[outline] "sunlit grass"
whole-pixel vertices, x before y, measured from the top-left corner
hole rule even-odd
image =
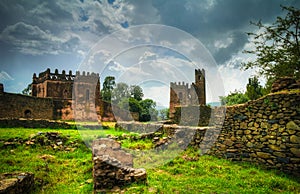
[[[92,172],[92,157],[91,150],[82,142],[83,134],[87,137],[91,137],[95,138],[109,135],[118,136],[133,136],[137,135],[111,129],[103,130],[64,130],[40,129],[11,128],[0,129],[0,172],[31,172],[35,174],[36,180],[36,187],[34,193],[93,193]],[[175,153],[171,160],[167,160],[157,167],[147,168],[148,180],[148,184],[134,184],[122,189],[126,193],[300,193],[300,184],[295,177],[291,177],[277,171],[265,170],[251,164],[234,162],[209,156],[201,156],[198,150],[194,150],[190,148],[185,151],[180,153]],[[25,139],[29,139],[33,135],[39,132],[48,132],[58,132],[69,138],[68,142],[79,142],[80,144],[70,151],[62,150],[56,150],[50,147],[35,145],[30,145],[4,146],[5,141],[11,140],[16,138]],[[134,141],[128,138],[124,138],[121,142],[123,147],[131,149],[139,149],[139,152],[153,150],[153,145],[151,139]],[[172,152],[162,152],[163,158],[172,155]],[[161,157],[156,158],[152,156],[151,161],[161,159]]]

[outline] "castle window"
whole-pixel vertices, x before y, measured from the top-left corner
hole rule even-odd
[[[90,93],[88,89],[86,91],[86,101],[89,101],[90,95]]]

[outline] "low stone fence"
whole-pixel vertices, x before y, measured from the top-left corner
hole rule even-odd
[[[133,158],[131,154],[127,153],[121,149],[120,143],[108,138],[102,138],[94,141],[92,146],[93,152],[93,167],[94,189],[95,193],[109,191],[113,190],[117,190],[121,187],[129,184],[135,182],[146,182],[147,176],[145,169],[138,169],[132,168],[133,164]]]

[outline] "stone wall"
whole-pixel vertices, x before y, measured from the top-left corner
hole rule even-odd
[[[105,138],[94,140],[92,147],[93,151],[93,167],[94,189],[95,193],[101,192],[114,191],[118,191],[122,187],[126,185],[130,184],[134,182],[146,182],[147,176],[145,169],[138,169],[132,168],[133,164],[133,158],[131,154],[127,153],[121,149],[121,144],[111,139]]]
[[[295,172],[300,172],[300,97],[299,92],[282,92],[268,95],[255,101],[251,101],[245,104],[227,107],[225,121],[218,139],[215,143],[214,147],[210,150],[210,154],[235,160],[248,161],[265,165],[270,168],[280,169],[284,171]]]
[[[0,94],[0,118],[24,118],[45,119],[52,119],[53,117],[53,113],[54,105],[52,99],[44,98],[40,98],[22,95],[20,94],[4,93]]]
[[[271,94],[257,100],[244,104],[226,107],[226,113],[223,125],[204,127],[194,127],[171,125],[163,125],[159,128],[157,124],[147,124],[122,122],[118,122],[116,126],[130,131],[142,133],[157,130],[172,136],[170,140],[183,136],[187,137],[182,139],[184,145],[188,144],[194,147],[200,148],[202,154],[208,153],[215,156],[237,161],[245,161],[263,165],[268,168],[272,168],[299,175],[300,169],[300,93],[296,92],[280,92]],[[214,110],[219,114],[224,113],[222,108],[218,108]],[[185,134],[184,131],[191,131]]]

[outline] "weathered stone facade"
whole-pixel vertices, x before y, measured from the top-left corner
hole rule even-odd
[[[172,119],[174,115],[176,106],[180,106],[201,105],[205,105],[206,103],[205,77],[205,73],[204,69],[200,70],[201,69],[195,69],[195,83],[194,81],[190,87],[188,83],[185,84],[184,82],[180,83],[180,81],[178,84],[173,82],[170,83],[170,103],[169,107],[170,109],[170,113],[169,117]]]

